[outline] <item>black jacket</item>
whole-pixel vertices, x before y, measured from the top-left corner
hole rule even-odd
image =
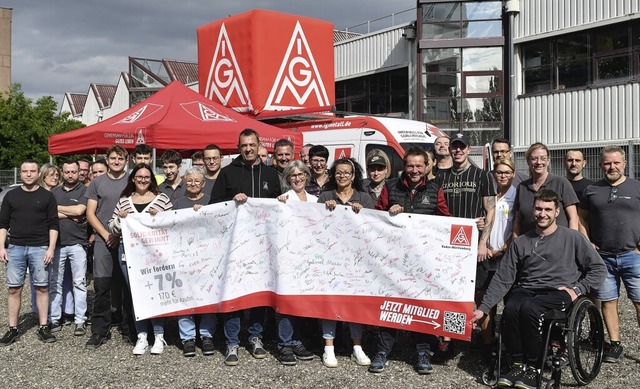
[[[280,181],[276,170],[261,163],[256,165],[247,166],[240,155],[227,166],[222,169],[213,187],[211,194],[211,204],[223,201],[230,201],[237,193],[243,193],[252,198],[275,198],[281,194]]]

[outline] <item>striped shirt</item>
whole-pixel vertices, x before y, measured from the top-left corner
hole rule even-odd
[[[120,226],[120,219],[117,215],[122,211],[129,213],[142,213],[149,212],[150,209],[154,209],[159,212],[169,210],[173,207],[171,201],[167,195],[163,193],[159,193],[143,210],[142,212],[138,212],[131,196],[120,198],[113,212],[112,217],[109,223],[110,228],[114,234],[120,235],[121,231]]]
[[[439,183],[443,190],[447,205],[452,216],[466,218],[476,218],[485,216],[483,197],[496,196],[496,191],[493,180],[488,173],[472,164],[471,163],[468,168],[458,173],[455,169],[441,170],[436,178],[436,182]]]

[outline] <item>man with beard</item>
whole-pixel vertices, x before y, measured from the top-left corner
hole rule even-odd
[[[582,173],[584,168],[586,167],[586,161],[582,152],[578,150],[569,150],[565,156],[565,162],[566,176],[574,190],[579,200],[581,200],[584,189],[595,181],[590,180],[584,177]]]
[[[587,187],[583,193],[583,198],[579,206],[580,223],[586,228],[588,236],[605,263],[608,272],[605,282],[597,289],[597,296],[602,302],[602,313],[611,342],[606,346],[603,361],[613,363],[617,362],[622,358],[623,350],[620,339],[618,304],[620,281],[624,283],[629,299],[633,301],[639,326],[640,324],[640,182],[623,175],[626,165],[625,152],[621,147],[609,146],[602,149],[600,165],[604,174],[604,178]]]
[[[279,139],[274,146],[274,166],[278,174],[280,181],[281,189],[284,193],[284,189],[288,186],[283,177],[283,172],[291,160],[293,160],[294,150],[294,146],[292,142],[286,139]]]
[[[437,137],[434,143],[434,150],[436,161],[436,165],[434,168],[434,174],[436,174],[440,171],[450,170],[453,164],[451,154],[449,148],[450,144],[450,140],[447,136]]]

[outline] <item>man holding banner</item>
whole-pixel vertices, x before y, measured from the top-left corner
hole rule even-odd
[[[445,200],[442,188],[434,181],[426,180],[433,166],[429,157],[423,149],[412,147],[406,153],[404,159],[404,172],[401,177],[388,181],[383,188],[375,209],[388,210],[391,216],[404,212],[431,215],[451,216]],[[391,328],[381,327],[378,342],[378,350],[368,370],[376,374],[382,372],[387,364],[387,357],[390,353],[395,342],[397,330]],[[416,342],[417,360],[416,369],[419,374],[429,374],[433,372],[430,360],[430,343],[435,337],[431,335],[415,332],[411,333]]]

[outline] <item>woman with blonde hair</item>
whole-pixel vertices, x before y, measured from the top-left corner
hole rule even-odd
[[[55,165],[51,163],[44,163],[40,169],[39,173],[38,184],[45,189],[50,191],[53,188],[59,185],[60,179],[60,169]]]

